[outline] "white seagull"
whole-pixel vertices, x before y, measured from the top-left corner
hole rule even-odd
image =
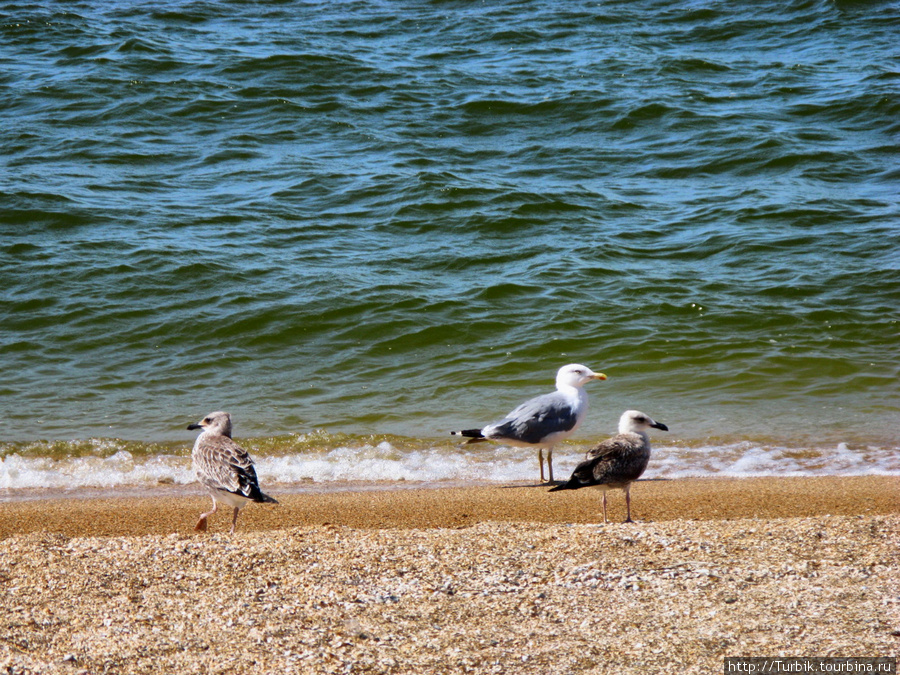
[[[632,522],[630,510],[630,484],[641,476],[648,464],[651,455],[650,440],[646,432],[650,427],[668,431],[668,427],[664,424],[656,422],[644,413],[634,410],[624,412],[620,419],[618,435],[604,441],[586,453],[586,459],[577,465],[569,481],[553,488],[549,492],[587,487],[595,487],[603,491],[603,509],[604,523],[607,523],[607,489],[624,489],[626,498],[627,516],[625,522]]]
[[[208,414],[200,423],[188,425],[187,430],[204,429],[197,438],[192,453],[193,468],[200,482],[206,487],[213,499],[214,505],[212,510],[202,514],[195,527],[195,531],[206,531],[208,517],[216,513],[220,501],[234,508],[230,533],[234,532],[240,510],[250,502],[267,503],[278,503],[275,499],[264,494],[260,489],[253,462],[248,453],[231,438],[232,430],[231,415],[226,412],[219,411]]]
[[[556,379],[557,391],[530,399],[513,410],[503,419],[479,429],[470,429],[451,432],[451,434],[469,437],[469,443],[488,440],[507,445],[522,447],[537,448],[541,482],[544,483],[544,449],[546,449],[549,481],[553,483],[552,452],[554,445],[572,435],[583,420],[588,408],[588,397],[582,386],[592,380],[607,380],[606,375],[594,372],[588,367],[578,364],[569,364],[559,369]]]

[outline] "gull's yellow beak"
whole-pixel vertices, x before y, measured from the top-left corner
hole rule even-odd
[[[607,380],[607,376],[605,374],[601,373],[596,373],[593,375],[593,379],[602,380]]]

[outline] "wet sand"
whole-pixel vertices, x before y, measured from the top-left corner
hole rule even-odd
[[[10,502],[0,505],[0,673],[347,673],[573,673],[720,672],[725,656],[896,656],[900,647],[900,478],[705,479],[638,482],[632,490],[634,523],[623,525],[623,493],[610,492],[610,525],[599,525],[600,494],[592,490],[552,493],[535,485],[289,494],[267,485],[280,506],[251,505],[242,513],[235,536],[227,535],[228,513],[215,514],[208,534],[192,532],[198,514],[210,506],[206,497],[76,499]]]
[[[287,494],[274,485],[264,487],[281,502],[278,506],[250,505],[241,512],[237,531],[245,532],[327,524],[360,528],[439,528],[469,526],[482,522],[591,523],[602,521],[600,492],[589,489],[551,493],[543,486],[525,484],[456,488],[414,488]],[[900,478],[890,476],[846,477],[646,480],[633,484],[633,518],[640,523],[681,519],[694,520],[888,514],[900,512]],[[198,514],[211,508],[211,501],[198,486],[194,497],[175,496],[161,488],[159,497],[70,499],[48,499],[0,504],[0,538],[30,532],[45,531],[72,536],[137,536],[149,534],[191,533]],[[624,492],[609,492],[609,520],[624,520]],[[231,512],[224,509],[210,519],[210,532],[228,530]]]

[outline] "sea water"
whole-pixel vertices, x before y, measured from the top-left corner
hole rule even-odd
[[[0,488],[105,487],[188,483],[193,434],[184,428],[215,409],[232,412],[236,438],[255,454],[262,479],[299,485],[362,481],[460,481],[533,479],[537,472],[533,452],[488,444],[459,445],[447,432],[492,422],[528,397],[551,391],[558,367],[578,361],[610,377],[588,385],[591,410],[573,440],[556,448],[557,473],[566,474],[590,444],[613,433],[622,410],[638,408],[670,427],[656,434],[649,476],[900,473],[900,65],[900,7],[894,2],[471,2],[232,2],[0,2]]]

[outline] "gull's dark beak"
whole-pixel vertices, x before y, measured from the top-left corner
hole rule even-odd
[[[665,424],[657,422],[655,422],[651,425],[651,427],[659,429],[665,431],[669,431],[668,427]]]
[[[191,424],[187,426],[188,431],[189,430],[193,430],[200,429],[204,428],[199,424]]]

